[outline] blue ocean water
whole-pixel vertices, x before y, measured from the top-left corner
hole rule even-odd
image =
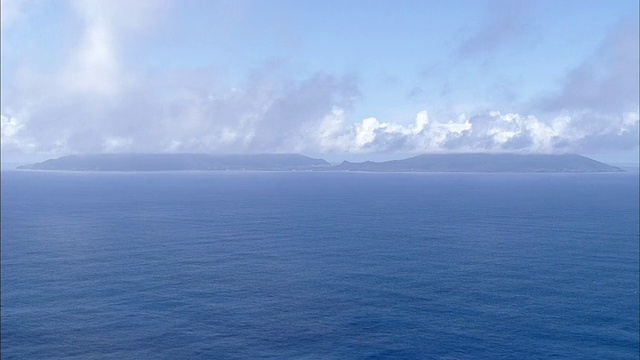
[[[7,171],[2,173],[2,330],[2,359],[177,359],[291,358],[298,359],[435,359],[518,358],[637,359],[639,350],[638,323],[639,289],[638,174],[416,174],[263,172],[95,173]]]

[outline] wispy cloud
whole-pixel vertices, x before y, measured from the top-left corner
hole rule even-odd
[[[639,52],[638,23],[634,21],[625,21],[617,26],[606,38],[603,43],[592,56],[579,66],[568,73],[557,92],[546,96],[535,105],[538,109],[546,111],[570,111],[579,110],[583,111],[589,109],[602,112],[620,112],[637,110],[639,95]]]
[[[353,119],[352,111],[363,97],[360,81],[353,76],[320,71],[297,77],[290,76],[277,61],[255,67],[245,79],[231,87],[222,79],[224,70],[213,68],[183,68],[143,74],[129,68],[122,55],[129,38],[141,36],[154,26],[155,12],[165,12],[162,2],[77,1],[74,8],[83,28],[77,44],[61,67],[49,72],[39,72],[24,65],[3,82],[3,104],[1,120],[3,153],[61,155],[86,152],[289,152],[347,154],[445,152],[582,152],[597,149],[633,149],[638,147],[638,46],[637,23],[625,23],[609,35],[595,54],[569,73],[559,88],[518,114],[487,104],[482,111],[467,110],[462,103],[456,105],[460,110],[452,116],[429,116],[426,111],[419,111],[413,119],[384,119],[374,114],[364,119]],[[510,21],[521,8],[517,8],[504,18],[498,17],[461,46],[460,50],[468,54],[497,46],[508,40],[497,33],[514,25]],[[429,88],[416,87],[407,95],[411,100],[428,97]],[[507,83],[504,87],[508,91],[513,84]],[[495,2],[494,7],[507,3]]]
[[[23,17],[22,13],[21,8],[28,0],[1,0],[0,3],[1,14],[0,23],[3,30],[12,26]]]
[[[277,69],[257,70],[242,87],[216,91],[215,72],[199,71],[160,75],[137,79],[126,87],[119,87],[116,97],[80,92],[53,92],[39,102],[26,107],[28,111],[3,113],[3,150],[28,150],[18,145],[22,142],[38,144],[32,151],[60,153],[72,152],[133,151],[169,151],[238,152],[287,151],[304,148],[301,135],[320,122],[337,107],[348,110],[359,96],[359,89],[353,78],[320,73],[300,81],[274,75]]]
[[[527,6],[527,2],[523,1],[514,1],[494,0],[488,2],[486,18],[480,28],[474,30],[457,46],[456,53],[461,58],[473,57],[482,54],[495,52],[501,47],[515,40],[525,32],[526,26],[524,22]]]
[[[209,95],[191,87],[163,96],[162,91],[143,86],[128,92],[122,101],[103,106],[99,104],[83,105],[81,97],[57,107],[35,109],[30,113],[2,115],[2,150],[38,151],[54,153],[124,151],[171,152],[298,152],[321,153],[387,153],[508,151],[529,152],[578,152],[600,148],[631,149],[638,144],[638,112],[628,112],[617,115],[595,113],[587,111],[555,116],[546,122],[533,115],[493,112],[470,115],[462,114],[452,119],[430,119],[426,111],[420,112],[413,123],[406,124],[381,121],[373,117],[354,123],[348,121],[349,109],[358,96],[358,86],[349,78],[341,78],[326,74],[318,74],[299,83],[290,80],[274,82],[258,78],[248,82],[244,88]]]

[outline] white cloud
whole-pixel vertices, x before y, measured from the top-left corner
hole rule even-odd
[[[0,115],[1,119],[2,143],[7,143],[13,141],[13,140],[24,126],[24,125],[19,122],[15,117],[9,116]]]
[[[123,81],[114,38],[108,27],[102,23],[98,22],[90,24],[85,34],[81,44],[63,76],[62,83],[66,84],[68,90],[86,93],[93,93],[104,96],[114,96],[118,94],[119,88]]]
[[[1,126],[0,131],[1,136],[0,141],[2,150],[31,153],[37,146],[32,139],[26,137],[25,132],[27,115],[23,114],[16,116],[8,114],[9,115],[0,114],[0,122]]]
[[[135,0],[131,1],[117,0],[77,0],[72,2],[78,16],[84,23],[84,32],[81,40],[66,67],[62,73],[59,82],[61,88],[66,91],[109,97],[114,97],[120,95],[125,87],[130,86],[133,78],[124,68],[121,58],[122,45],[129,37],[142,33],[149,28],[166,5],[163,1],[153,1]]]
[[[42,74],[25,66],[16,71],[10,83],[3,83],[2,150],[11,153],[46,153],[55,156],[68,153],[129,151],[148,152],[290,152],[339,154],[449,152],[591,152],[595,149],[630,149],[638,146],[638,111],[626,106],[629,102],[637,108],[637,69],[632,69],[630,79],[626,79],[630,63],[637,67],[637,54],[628,49],[637,51],[637,38],[622,30],[608,40],[601,56],[596,56],[567,79],[561,91],[544,103],[543,115],[508,113],[497,111],[478,113],[462,111],[454,117],[434,118],[422,110],[406,122],[390,121],[372,115],[364,119],[350,119],[349,114],[360,95],[357,79],[320,72],[296,81],[283,75],[277,65],[269,64],[252,72],[245,83],[229,86],[219,79],[219,71],[214,69],[176,70],[147,75],[130,70],[121,57],[127,38],[141,34],[150,27],[164,5],[157,1],[78,1],[73,6],[84,26],[80,40],[63,66],[50,73]],[[577,92],[585,75],[590,88],[596,89],[597,99]],[[593,78],[587,70],[593,68],[609,68],[604,79]],[[631,93],[621,97],[615,85],[618,79]],[[16,6],[21,2],[2,0],[3,12],[7,5]]]
[[[285,95],[274,93],[269,101],[251,106],[250,99],[244,97],[223,100],[219,97],[207,100],[195,98],[185,104],[181,104],[173,114],[159,109],[157,118],[132,119],[134,128],[128,127],[126,119],[119,118],[94,130],[89,126],[62,130],[51,127],[51,131],[30,131],[31,122],[21,121],[19,117],[2,115],[2,148],[31,152],[35,151],[100,152],[144,151],[157,152],[288,152],[364,154],[371,153],[474,152],[523,152],[528,153],[583,152],[598,149],[633,149],[638,143],[638,112],[629,112],[618,115],[604,115],[586,112],[564,113],[545,122],[532,115],[492,112],[470,116],[463,114],[453,119],[431,119],[425,111],[418,112],[413,123],[404,124],[380,121],[372,116],[355,123],[347,122],[347,110],[337,106],[331,106],[308,118],[282,119],[269,116],[280,103],[288,101]],[[170,110],[175,104],[166,104]]]
[[[335,110],[333,116],[326,117],[318,126],[317,137],[307,138],[307,151],[323,153],[390,153],[455,152],[520,152],[531,153],[582,152],[596,148],[599,141],[606,141],[601,146],[605,148],[632,149],[638,138],[638,113],[627,113],[616,116],[599,116],[597,126],[584,126],[594,120],[594,114],[580,113],[562,115],[545,122],[532,115],[523,115],[512,113],[502,114],[497,111],[467,117],[463,114],[454,119],[443,121],[430,120],[425,111],[418,112],[414,123],[405,125],[394,123],[381,122],[375,118],[368,118],[351,125],[346,125],[341,110]]]
[[[125,152],[129,151],[131,146],[133,143],[133,139],[129,138],[121,137],[107,137],[103,143],[104,152]]]

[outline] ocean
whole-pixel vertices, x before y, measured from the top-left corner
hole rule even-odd
[[[127,173],[2,171],[1,222],[1,350],[3,359],[534,359],[638,359],[639,347],[639,201],[637,172],[598,174],[505,174],[301,172],[233,172]]]

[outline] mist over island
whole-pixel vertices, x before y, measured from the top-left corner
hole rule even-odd
[[[621,172],[625,170],[576,154],[517,154],[503,153],[499,154],[477,153],[451,154],[423,154],[403,159],[378,162],[369,161],[359,162],[344,161],[337,165],[332,165],[323,159],[314,158],[298,154],[228,154],[224,155],[175,153],[171,154],[113,154],[70,155],[33,164],[19,166],[17,169],[26,170],[89,171],[352,171],[375,172]]]

